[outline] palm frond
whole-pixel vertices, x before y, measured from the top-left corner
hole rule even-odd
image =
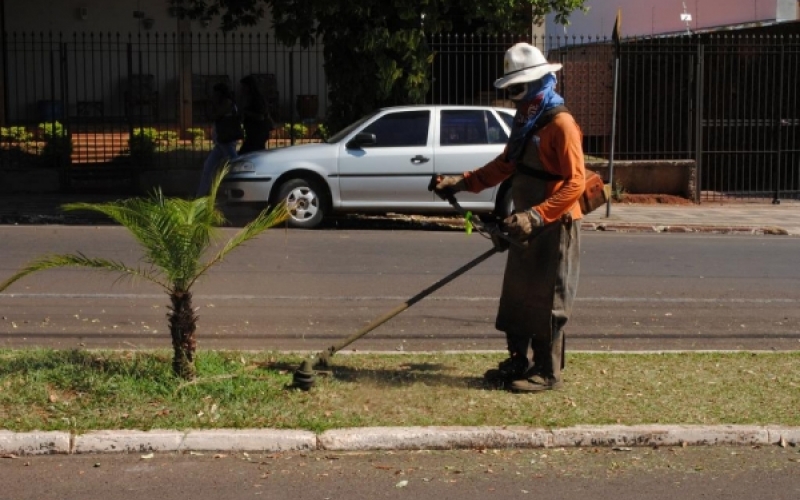
[[[165,198],[161,190],[156,189],[149,198],[135,198],[102,204],[76,203],[64,205],[65,210],[91,210],[105,214],[129,230],[145,251],[145,261],[163,270],[176,288],[184,288],[190,283],[200,270],[200,258],[208,248],[217,230],[217,226],[224,222],[224,216],[216,207],[215,195],[222,178],[227,172],[227,166],[217,175],[211,195],[191,200],[176,198]]]
[[[29,263],[18,272],[0,284],[0,293],[12,284],[24,277],[35,272],[50,269],[64,267],[78,267],[91,268],[115,272],[130,276],[143,278],[169,290],[169,285],[157,271],[129,267],[122,263],[105,259],[87,257],[83,253],[73,254],[46,255]]]
[[[193,281],[194,281],[203,274],[211,267],[225,258],[228,253],[250,240],[256,237],[268,229],[284,222],[290,217],[285,202],[282,202],[273,208],[268,207],[261,212],[254,220],[249,223],[227,241],[221,250],[209,261],[202,268]]]

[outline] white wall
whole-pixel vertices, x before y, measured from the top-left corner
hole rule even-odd
[[[622,36],[658,34],[685,31],[687,27],[680,17],[684,10],[684,2],[687,10],[692,16],[691,30],[756,21],[772,21],[776,19],[779,6],[786,10],[785,0],[587,0],[586,4],[590,9],[588,13],[574,12],[570,18],[570,24],[566,29],[566,35],[611,36],[618,8],[622,10]],[[565,34],[565,28],[554,23],[552,16],[547,20],[547,35],[558,36]]]

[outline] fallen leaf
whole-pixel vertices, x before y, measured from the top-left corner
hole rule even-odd
[[[409,482],[407,481],[409,480],[404,480],[399,482],[394,486],[397,488],[403,488],[407,486]]]

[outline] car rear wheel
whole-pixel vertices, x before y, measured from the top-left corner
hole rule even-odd
[[[303,228],[312,228],[320,224],[324,217],[325,205],[322,195],[322,190],[313,182],[303,179],[290,179],[282,185],[279,191],[278,197],[278,201],[285,201],[290,215],[289,224],[292,227]]]

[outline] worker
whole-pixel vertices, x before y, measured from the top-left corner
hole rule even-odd
[[[457,175],[442,176],[436,186],[436,190],[453,192],[466,191],[476,193],[499,184],[509,178],[515,212],[503,220],[502,226],[509,235],[524,244],[509,247],[496,324],[497,329],[505,333],[509,358],[485,373],[486,380],[518,393],[532,393],[561,388],[565,341],[564,328],[571,313],[578,283],[580,243],[579,232],[582,215],[579,200],[584,190],[585,173],[581,131],[556,90],[556,74],[563,65],[548,62],[540,50],[528,43],[518,43],[507,51],[504,58],[504,75],[493,84],[504,91],[517,108],[509,140],[503,153],[482,167]]]

